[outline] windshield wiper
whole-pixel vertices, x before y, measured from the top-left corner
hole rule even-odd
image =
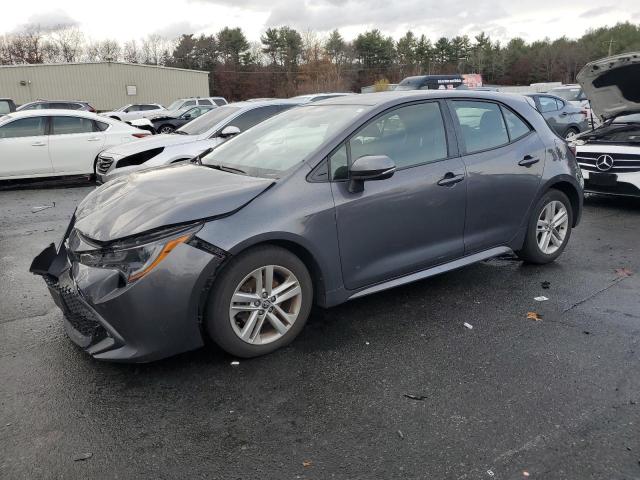
[[[219,164],[216,164],[212,165],[205,165],[211,168],[231,173],[235,173],[245,175],[249,175],[245,171],[240,169],[227,166]]]
[[[175,130],[173,133],[181,135],[190,135],[187,132],[179,130]]]

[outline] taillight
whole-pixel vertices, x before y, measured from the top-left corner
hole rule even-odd
[[[570,151],[571,151],[574,156],[575,157],[577,153],[576,143],[568,143],[568,147]]]
[[[582,109],[584,110],[581,111],[582,115],[584,115],[585,118],[589,118],[587,117],[589,116],[587,110]]]
[[[150,133],[135,133],[131,136],[138,138],[142,138],[151,135]]]
[[[90,106],[89,107],[88,111],[94,113],[96,113],[96,111],[94,107]]]

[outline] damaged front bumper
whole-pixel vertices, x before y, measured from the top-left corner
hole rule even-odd
[[[185,244],[179,245],[148,275],[132,284],[123,285],[119,273],[111,269],[91,267],[70,261],[65,241],[72,226],[71,225],[58,249],[52,244],[41,252],[33,261],[30,271],[43,277],[54,301],[64,314],[64,327],[71,340],[95,358],[101,360],[127,362],[145,362],[155,360],[201,347],[204,343],[199,315],[202,298],[218,267],[224,259],[220,252]]]

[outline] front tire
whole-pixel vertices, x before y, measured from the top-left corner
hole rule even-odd
[[[544,264],[552,262],[562,254],[570,238],[573,222],[573,213],[570,201],[564,193],[558,190],[552,189],[544,194],[534,207],[528,226],[523,248],[515,253],[526,262],[536,264]]]
[[[270,353],[290,343],[302,330],[308,318],[312,306],[313,288],[311,277],[304,263],[288,250],[273,246],[261,246],[250,250],[232,259],[216,280],[207,303],[205,318],[207,330],[212,340],[226,352],[241,358],[250,358]]]
[[[158,128],[158,133],[163,134],[170,134],[174,132],[175,130],[175,128],[173,126],[169,125],[163,125]]]
[[[580,133],[578,129],[574,127],[570,127],[566,131],[564,136],[565,140],[570,141],[574,139],[574,137]]]

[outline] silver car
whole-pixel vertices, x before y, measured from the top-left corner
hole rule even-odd
[[[115,147],[103,151],[98,158],[95,171],[97,183],[104,183],[115,178],[146,169],[159,167],[192,159],[206,150],[217,146],[239,133],[248,129],[274,115],[300,104],[302,102],[291,100],[270,100],[259,102],[238,102],[218,107],[204,114],[176,130],[171,134],[161,134],[143,139],[134,146]]]

